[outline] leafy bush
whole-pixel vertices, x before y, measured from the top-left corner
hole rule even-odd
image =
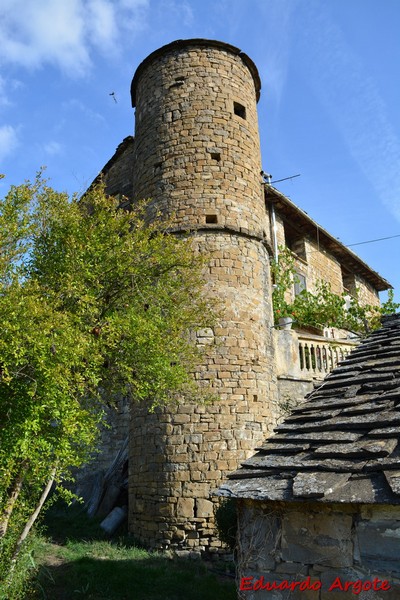
[[[236,544],[237,528],[237,524],[236,501],[233,499],[224,499],[216,510],[215,515],[217,530],[219,538],[223,543],[227,544],[230,549],[233,550]]]

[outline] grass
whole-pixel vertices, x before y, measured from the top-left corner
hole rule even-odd
[[[58,509],[51,510],[46,520],[47,538],[42,537],[36,547],[34,559],[40,566],[39,574],[26,600],[72,600],[77,599],[98,600],[215,600],[222,598],[229,600],[236,600],[236,587],[233,579],[226,576],[211,573],[201,560],[193,560],[173,559],[161,554],[149,552],[134,545],[131,539],[125,535],[116,540],[107,540],[96,522],[87,518],[79,509]]]

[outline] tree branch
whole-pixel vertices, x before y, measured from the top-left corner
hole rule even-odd
[[[54,482],[57,470],[57,466],[54,466],[51,472],[50,477],[44,489],[37,505],[35,509],[26,523],[24,528],[18,539],[17,543],[16,543],[10,567],[10,576],[15,568],[16,561],[21,549],[23,543],[28,535],[38,516],[49,493]]]
[[[8,499],[6,502],[4,509],[0,518],[0,539],[6,535],[10,519],[15,505],[21,491],[28,467],[28,463],[24,462],[21,466],[20,470],[14,481],[14,482],[8,495]]]

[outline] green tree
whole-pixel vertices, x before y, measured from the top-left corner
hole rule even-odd
[[[89,457],[97,438],[98,424],[102,419],[104,402],[117,394],[129,394],[134,401],[146,400],[153,407],[189,394],[200,394],[191,375],[199,355],[192,332],[197,328],[212,325],[213,307],[202,297],[202,260],[194,254],[190,240],[167,234],[167,222],[146,223],[146,203],[129,211],[119,209],[117,200],[106,196],[102,185],[91,190],[81,200],[56,192],[39,176],[35,182],[12,188],[0,205],[0,581],[6,578],[53,482],[62,483],[72,467],[78,467]]]

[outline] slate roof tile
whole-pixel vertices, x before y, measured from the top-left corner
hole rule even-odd
[[[258,499],[304,501],[312,499],[317,502],[381,503],[400,504],[400,315],[392,315],[384,318],[382,328],[370,334],[307,398],[305,403],[295,408],[287,418],[275,428],[276,433],[259,447],[256,454],[244,462],[239,470],[231,474],[228,481],[218,491],[219,495]]]

